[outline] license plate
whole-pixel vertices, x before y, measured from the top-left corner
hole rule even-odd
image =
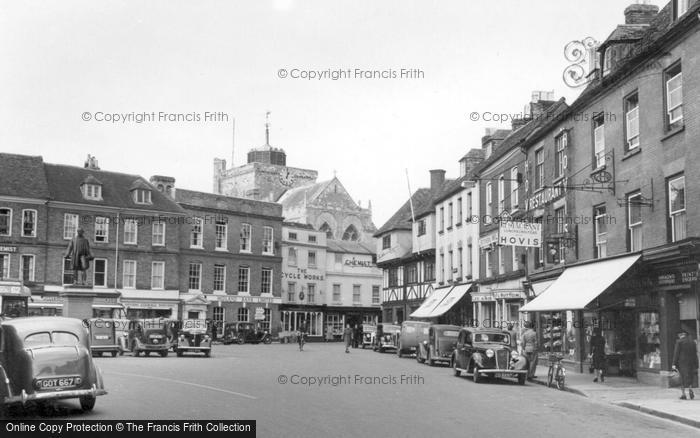
[[[109,335],[96,335],[95,338],[97,340],[108,340],[110,338]]]
[[[152,342],[153,344],[157,344],[159,343],[159,339],[153,339]]]
[[[54,378],[38,379],[36,383],[37,389],[46,389],[65,388],[78,386],[82,383],[82,379],[79,377],[62,377],[60,378]]]

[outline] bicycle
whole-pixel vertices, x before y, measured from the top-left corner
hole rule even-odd
[[[305,343],[305,333],[303,332],[299,332],[297,338],[299,346],[299,351],[303,351],[303,347]]]
[[[558,390],[563,390],[565,386],[566,371],[562,363],[563,355],[551,354],[549,356],[549,366],[547,380],[547,386],[551,387],[555,384]]]

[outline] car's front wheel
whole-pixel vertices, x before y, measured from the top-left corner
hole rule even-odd
[[[179,350],[176,351],[176,355],[177,357],[181,357],[183,356],[183,352]]]
[[[245,342],[245,337],[241,335],[237,338],[237,342],[239,345],[243,345]]]
[[[163,350],[165,351],[161,351],[160,355],[162,356],[160,357],[167,357],[168,355],[168,350]]]
[[[271,336],[266,336],[268,337],[265,337],[263,342],[265,343],[263,344],[271,344],[272,340]]]
[[[455,376],[457,377],[461,377],[461,371],[459,370],[457,366],[457,362],[455,357],[454,356],[451,360],[454,373]]]
[[[521,385],[525,385],[527,376],[526,374],[519,374],[518,377],[518,384]]]
[[[96,397],[94,396],[83,396],[79,398],[81,409],[85,412],[91,411],[94,407],[96,402]]]

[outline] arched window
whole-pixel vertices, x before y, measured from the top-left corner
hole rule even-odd
[[[319,231],[325,232],[328,239],[333,239],[333,232],[331,228],[328,224],[327,222],[324,222],[322,226],[319,229]]]
[[[354,226],[355,225],[349,225],[345,231],[342,240],[349,241],[358,241],[359,239],[359,234],[357,230]]]

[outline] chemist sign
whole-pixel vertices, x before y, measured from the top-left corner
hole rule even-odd
[[[499,231],[498,244],[504,246],[536,247],[537,248],[541,247],[542,237],[542,224],[522,221],[501,221],[499,227]]]

